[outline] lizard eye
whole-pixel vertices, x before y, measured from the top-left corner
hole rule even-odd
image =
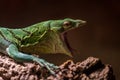
[[[65,28],[69,28],[71,26],[71,22],[69,21],[65,21],[63,24],[64,29]]]
[[[70,26],[70,22],[69,21],[65,21],[63,24],[63,26]]]

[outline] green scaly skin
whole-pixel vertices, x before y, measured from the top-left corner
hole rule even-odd
[[[84,24],[85,24],[85,21],[79,20],[75,20],[68,18],[65,19],[61,20],[50,20],[41,22],[25,28],[15,29],[6,28],[0,27],[0,52],[8,55],[17,61],[23,62],[28,61],[34,61],[38,63],[43,67],[46,67],[50,72],[50,73],[54,75],[56,73],[52,70],[55,69],[59,68],[53,64],[49,63],[46,61],[40,58],[36,57],[30,54],[51,54],[62,53],[67,55],[72,56],[71,53],[72,53],[69,46],[66,42],[65,39],[64,34],[68,31]],[[63,36],[60,35],[63,34]]]

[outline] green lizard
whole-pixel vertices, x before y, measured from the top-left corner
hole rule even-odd
[[[8,28],[0,27],[0,52],[9,55],[9,56],[17,61],[23,62],[28,61],[28,62],[33,61],[37,62],[38,63],[43,67],[45,67],[49,70],[51,74],[55,74],[53,70],[51,69],[57,69],[58,67],[51,63],[49,63],[43,59],[36,57],[30,54],[38,54],[38,55],[42,53],[45,54],[51,54],[62,53],[67,55],[72,56],[71,53],[72,53],[71,48],[68,43],[65,35],[67,32],[68,31],[84,24],[85,24],[85,21],[79,20],[75,20],[68,18],[61,20],[50,20],[41,22],[30,26],[25,28],[16,29],[12,29]]]

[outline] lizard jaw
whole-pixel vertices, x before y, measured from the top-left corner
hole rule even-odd
[[[68,41],[67,36],[67,32],[65,32],[61,34],[61,38],[63,41],[65,45],[69,51],[69,56],[72,57],[73,56],[73,52],[71,47]]]

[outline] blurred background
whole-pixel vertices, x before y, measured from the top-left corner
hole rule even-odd
[[[97,57],[101,59],[105,64],[110,64],[112,65],[114,70],[114,74],[116,75],[117,80],[120,80],[120,32],[120,6],[119,1],[115,0],[1,0],[0,3],[0,26],[6,27],[13,28],[25,27],[36,23],[42,21],[52,19],[62,19],[67,17],[75,19],[81,19],[87,21],[86,25],[77,29],[70,31],[69,31],[67,36],[70,44],[73,48],[77,50],[77,52],[74,52],[74,57],[72,58],[69,57],[64,55],[59,54],[55,55],[40,55],[44,58],[50,62],[52,62],[58,65],[62,64],[62,63],[68,59],[73,59],[75,62],[84,60],[85,59],[90,56]]]

